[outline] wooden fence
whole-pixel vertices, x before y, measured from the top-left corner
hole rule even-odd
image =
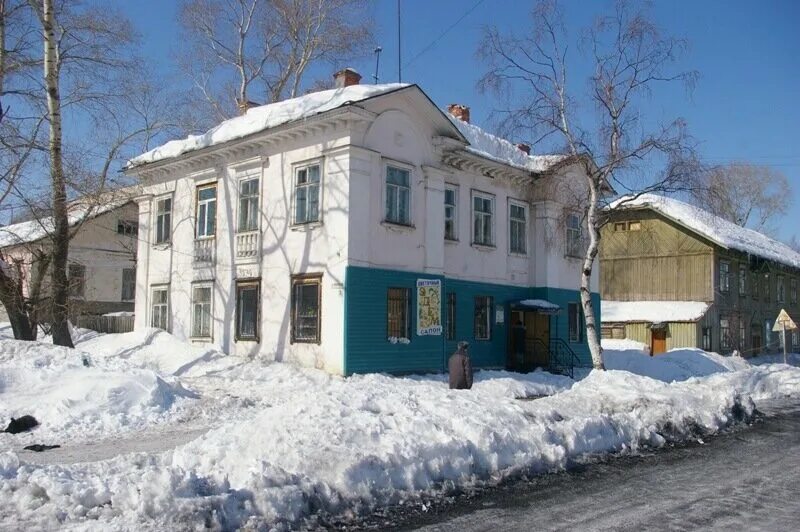
[[[92,315],[82,315],[77,318],[76,323],[78,327],[92,330],[103,333],[123,333],[133,331],[134,325],[134,316],[114,316]]]

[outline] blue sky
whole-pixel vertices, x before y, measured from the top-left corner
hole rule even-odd
[[[797,101],[800,94],[800,3],[792,0],[745,1],[739,0],[667,0],[653,2],[652,14],[666,32],[689,39],[690,49],[679,66],[700,71],[700,81],[691,95],[676,86],[656,93],[648,112],[656,119],[684,116],[693,135],[701,142],[700,149],[705,159],[716,164],[740,159],[773,167],[785,173],[793,186],[793,210],[784,220],[777,236],[785,240],[800,233],[800,108]],[[476,84],[484,69],[474,55],[484,26],[488,24],[523,32],[530,24],[531,0],[402,0],[402,35],[403,81],[418,83],[440,107],[456,102],[471,106],[473,123],[488,127],[493,98],[478,91]],[[174,69],[174,54],[178,40],[175,19],[176,3],[162,0],[138,0],[124,3],[124,8],[143,35],[145,51],[155,68],[173,83],[181,83]],[[377,42],[383,49],[380,72],[381,81],[397,81],[397,0],[376,0],[371,9],[377,23]],[[611,3],[605,0],[593,2],[572,0],[564,3],[567,24],[571,30],[582,27]],[[369,83],[376,65],[373,56],[352,62]],[[474,7],[472,11],[447,34],[442,32]],[[576,72],[587,66],[577,63]]]

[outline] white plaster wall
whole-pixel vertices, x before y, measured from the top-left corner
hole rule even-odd
[[[191,171],[175,171],[158,183],[145,184],[140,204],[140,223],[142,239],[139,254],[148,266],[140,268],[137,283],[137,327],[149,326],[153,285],[170,284],[171,332],[180,338],[191,339],[191,291],[193,282],[213,283],[213,342],[230,354],[288,361],[337,373],[343,372],[343,286],[347,255],[349,202],[347,183],[350,162],[344,130],[328,131],[311,138],[298,139],[245,161],[234,159],[218,160],[216,165]],[[322,317],[321,344],[291,344],[290,300],[292,275],[322,273]],[[245,176],[258,176],[260,180],[260,210],[261,258],[256,263],[237,260],[235,256],[235,231],[238,214],[238,181]],[[216,259],[210,267],[197,267],[193,259],[196,186],[217,180]],[[294,173],[294,164],[319,160],[323,167],[321,201],[322,222],[311,226],[296,226],[292,224]],[[258,342],[235,340],[235,287],[237,279],[261,279],[260,338]],[[155,238],[155,201],[165,193],[173,196],[172,241],[170,245],[149,245]]]

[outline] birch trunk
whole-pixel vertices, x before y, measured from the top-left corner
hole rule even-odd
[[[587,227],[589,235],[589,243],[584,260],[581,276],[581,283],[580,292],[585,320],[588,346],[591,354],[593,369],[605,370],[601,346],[598,334],[597,322],[591,298],[591,278],[595,260],[598,253],[600,235],[597,226],[597,212],[599,201],[599,188],[593,176],[589,176],[590,199],[587,211]]]

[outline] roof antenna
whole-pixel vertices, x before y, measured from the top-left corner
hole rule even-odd
[[[402,74],[401,51],[401,21],[400,0],[397,0],[397,28],[398,50],[398,83],[402,83]]]
[[[373,77],[375,85],[376,84],[377,84],[379,80],[378,74],[379,70],[379,67],[380,55],[382,51],[382,47],[379,46],[374,49],[374,52],[376,56],[376,60],[375,73]]]

